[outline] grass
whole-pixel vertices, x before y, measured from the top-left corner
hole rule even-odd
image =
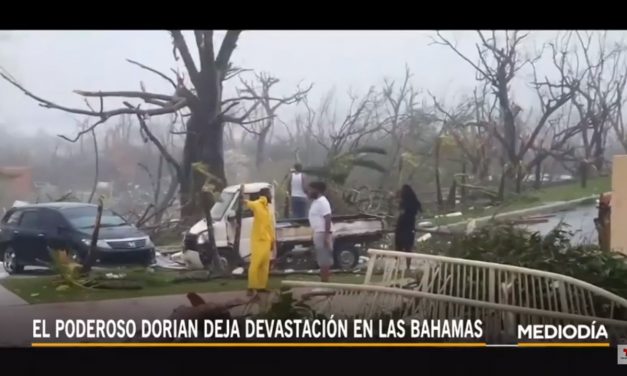
[[[566,201],[601,193],[607,192],[611,190],[611,177],[607,176],[608,177],[600,177],[589,180],[586,188],[581,188],[580,184],[578,181],[572,184],[551,187],[538,190],[536,195],[541,201],[546,203],[558,201]]]
[[[482,217],[512,211],[530,208],[560,201],[568,201],[599,194],[606,192],[611,191],[611,177],[599,177],[589,180],[586,188],[581,188],[579,180],[571,184],[549,187],[537,190],[528,190],[517,196],[511,198],[501,205],[486,209],[480,208],[476,208],[472,210],[465,210],[462,216],[454,217],[444,217],[431,220],[436,225],[443,225],[460,222],[474,218]],[[593,198],[585,205],[595,203]]]
[[[140,289],[129,290],[115,289],[86,289],[78,287],[70,287],[61,290],[57,290],[59,283],[59,276],[27,277],[12,277],[2,280],[0,284],[31,304],[77,301],[99,300],[133,298],[151,296],[184,294],[190,292],[204,293],[245,290],[247,283],[246,279],[238,278],[217,279],[208,281],[192,281],[188,280],[176,281],[184,275],[189,275],[189,271],[184,274],[177,271],[157,271],[150,273],[143,271],[129,271],[125,280],[141,285]],[[270,277],[269,288],[278,289],[281,285],[281,280],[287,279],[294,280],[315,281],[319,280],[317,275],[289,275],[291,276]],[[332,277],[332,282],[357,283],[363,282],[363,275],[349,274],[338,274]]]

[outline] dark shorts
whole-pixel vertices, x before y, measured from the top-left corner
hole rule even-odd
[[[307,212],[308,208],[308,202],[307,198],[303,197],[291,197],[291,214],[292,218],[307,218],[308,214]]]

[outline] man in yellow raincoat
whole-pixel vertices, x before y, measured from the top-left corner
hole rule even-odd
[[[254,216],[251,237],[251,256],[248,274],[248,294],[251,295],[257,292],[267,290],[270,266],[270,261],[274,244],[274,226],[269,205],[272,201],[271,192],[268,188],[261,189],[259,198],[255,200],[243,200],[247,207],[252,211]]]

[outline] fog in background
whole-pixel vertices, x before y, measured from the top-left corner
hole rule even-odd
[[[254,79],[253,73],[269,73],[280,80],[271,93],[278,97],[291,95],[297,86],[314,85],[306,97],[314,109],[333,93],[332,110],[341,121],[350,104],[348,93],[361,97],[372,87],[380,91],[386,79],[400,84],[408,67],[411,72],[410,84],[418,92],[417,101],[425,108],[433,105],[431,94],[445,107],[453,107],[462,102],[479,86],[475,70],[448,47],[431,43],[436,31],[296,31],[282,30],[278,31],[245,31],[241,35],[231,61],[238,67],[252,70],[241,75],[244,79]],[[63,106],[85,108],[84,97],[74,94],[72,90],[140,90],[142,85],[147,91],[171,95],[173,90],[166,81],[127,62],[132,59],[166,73],[173,69],[185,72],[182,63],[174,60],[171,36],[165,31],[4,31],[0,32],[0,66],[29,91]],[[56,110],[44,108],[4,80],[0,80],[0,166],[23,165],[34,167],[33,178],[36,182],[50,184],[58,188],[51,197],[70,190],[88,192],[93,185],[95,158],[92,139],[87,135],[74,144],[56,136],[61,134],[73,137],[86,119]],[[152,144],[144,143],[132,118],[113,118],[96,129],[99,153],[99,180],[114,182],[118,189],[141,192],[149,203],[158,167],[159,154]],[[253,163],[255,148],[254,137],[236,125],[229,125],[231,139],[225,141],[228,183],[254,179],[281,180],[294,160],[295,146],[290,143],[288,130],[305,109],[301,103],[280,107],[267,150],[268,159],[261,169],[255,169]],[[511,85],[510,98],[524,110],[524,118],[532,121],[540,116],[536,94],[530,86],[531,70],[527,64],[516,76]],[[452,31],[441,33],[454,43],[459,50],[476,62],[478,37],[476,31]],[[559,34],[555,31],[532,31],[522,44],[519,54],[534,56]],[[172,117],[163,116],[150,118],[150,124],[159,137],[170,140],[173,156],[180,157],[181,139],[170,134]],[[428,124],[416,140],[416,155],[428,158],[437,127]],[[426,165],[411,177],[421,191],[432,191],[433,168]],[[556,73],[548,53],[536,64],[540,76],[553,79]],[[443,165],[443,184],[448,184],[459,169],[458,162]],[[240,83],[238,78],[225,82],[223,99],[235,96]],[[320,163],[326,156],[319,144],[304,163]],[[627,34],[621,31],[610,31],[607,38],[609,44],[621,42]],[[379,184],[370,171],[352,181]],[[620,149],[613,137],[609,136],[608,154]],[[105,109],[123,107],[120,101],[106,100]],[[187,42],[196,58],[192,33],[187,32]],[[225,33],[215,32],[214,43],[218,46]],[[166,167],[163,173],[163,186],[167,185],[169,174]],[[374,136],[385,148],[393,149],[388,142]],[[127,194],[126,202],[138,201],[137,197]],[[562,167],[555,167],[555,172],[564,172]]]
[[[383,78],[400,79],[406,63],[412,71],[414,85],[418,88],[452,100],[457,96],[469,93],[476,85],[474,70],[446,47],[430,45],[434,31],[427,30],[413,31],[281,31],[244,31],[232,58],[235,65],[273,74],[281,80],[277,87],[277,95],[286,94],[300,82],[313,83],[314,88],[310,96],[313,103],[333,87],[339,95],[350,89],[358,93],[366,91],[370,86],[380,84]],[[140,81],[144,82],[148,91],[170,93],[171,89],[166,82],[126,62],[126,59],[133,59],[165,72],[177,66],[172,54],[171,38],[166,31],[12,31],[3,33],[0,50],[0,65],[7,69],[30,90],[45,98],[70,106],[83,106],[82,98],[73,94],[72,90],[138,90]],[[37,104],[4,82],[0,82],[0,123],[10,126],[12,131],[33,133],[40,129],[52,134],[60,132],[70,133],[75,130],[75,123],[70,115],[57,111],[40,108]],[[457,42],[461,51],[473,55],[477,40],[476,31],[451,31],[443,34]],[[533,31],[524,44],[528,52],[534,52],[544,43],[557,35],[552,31]],[[516,101],[523,105],[531,103],[535,98],[523,76],[516,80],[514,92]],[[610,32],[610,39],[623,39],[624,32]],[[550,70],[550,62],[541,62],[539,68]],[[216,33],[216,41],[220,40],[222,33]]]

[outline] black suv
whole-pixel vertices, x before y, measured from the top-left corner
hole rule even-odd
[[[22,272],[25,266],[34,265],[44,265],[51,261],[50,250],[65,250],[78,262],[82,261],[88,253],[97,213],[97,206],[83,203],[59,202],[23,206],[10,209],[1,220],[0,227],[0,252],[5,270],[10,274]],[[96,263],[101,264],[132,264],[149,265],[155,262],[154,246],[149,237],[128,223],[121,217],[110,210],[104,209],[101,218],[101,225],[97,247]]]

